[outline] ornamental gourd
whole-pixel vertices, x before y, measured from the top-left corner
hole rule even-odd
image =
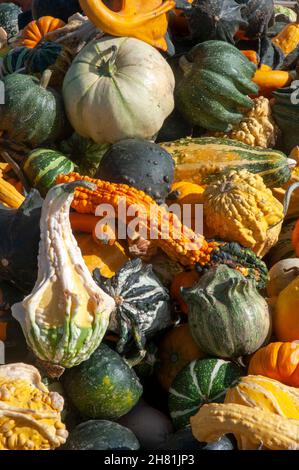
[[[299,387],[299,341],[294,341],[292,342],[278,342],[272,343],[260,349],[254,354],[250,360],[248,372],[251,375],[261,375],[266,376],[293,387]]]
[[[275,306],[274,327],[275,336],[280,341],[285,341],[289,342],[298,340],[299,336],[299,276],[295,276],[297,277],[281,291],[279,295]]]
[[[23,29],[22,34],[21,44],[26,47],[31,48],[35,48],[43,39],[46,34],[50,32],[65,26],[65,24],[62,20],[49,16],[45,16],[31,22]]]
[[[250,248],[259,256],[264,256],[271,247],[275,245],[278,239],[280,232],[284,215],[283,205],[274,197],[270,189],[266,187],[261,176],[252,174],[246,170],[242,170],[239,172],[233,171],[221,177],[207,187],[203,195],[204,212],[206,225],[213,235],[225,240],[235,241],[246,247]]]
[[[189,313],[188,317],[191,334],[201,350],[213,356],[229,358],[237,357],[253,353],[262,346],[270,332],[270,319],[268,306],[264,298],[257,292],[255,282],[247,279],[241,274],[225,265],[221,265],[216,268],[210,269],[193,287],[182,289],[182,295],[189,308]]]
[[[160,129],[165,119],[173,109],[174,76],[168,64],[161,54],[149,45],[139,40],[132,38],[122,38],[106,37],[100,40],[89,43],[74,60],[65,77],[63,85],[63,94],[66,108],[71,124],[79,135],[93,139],[97,143],[111,143],[128,138],[138,138],[151,139]]]
[[[9,139],[19,143],[26,144],[34,148],[47,143],[52,143],[61,140],[69,131],[69,125],[65,114],[63,102],[61,95],[55,90],[47,87],[51,78],[51,74],[47,69],[43,74],[40,80],[31,76],[14,73],[3,78],[3,83],[5,87],[5,104],[0,104],[0,130],[4,131]]]
[[[112,36],[129,37],[134,37],[162,50],[167,51],[167,44],[164,36],[166,36],[168,25],[167,13],[175,7],[175,1],[171,0],[148,0],[144,3],[139,0],[120,0],[120,7],[115,11],[108,8],[102,0],[80,0],[81,7],[88,18],[102,31]]]
[[[31,50],[24,46],[19,46],[21,47],[16,47],[8,51],[4,57],[3,56],[3,61],[1,65],[1,76],[5,76],[14,73],[20,73],[25,71],[26,60]]]
[[[4,29],[7,35],[7,38],[10,39],[18,34],[19,30],[18,23],[18,16],[22,13],[22,9],[17,5],[11,2],[1,2],[0,7],[0,27]]]
[[[248,109],[252,108],[253,102],[247,95],[257,93],[258,87],[251,81],[257,67],[245,57],[237,48],[223,41],[206,41],[194,47],[187,55],[181,58],[180,64],[184,72],[184,78],[177,83],[175,95],[177,108],[190,123],[205,129],[226,132],[230,130],[233,124],[239,123],[244,115],[240,108]]]
[[[280,88],[273,92],[274,102],[272,107],[274,118],[282,133],[282,142],[284,150],[289,153],[293,148],[299,144],[299,140],[297,132],[299,120],[298,88],[297,82],[295,80],[292,85],[284,88]]]
[[[40,374],[36,368],[27,364],[18,363],[0,366],[0,450],[47,450],[54,449],[65,443],[68,433],[65,428],[65,426],[61,421],[61,414],[64,404],[63,398],[56,392],[49,392],[46,386],[42,383]]]
[[[32,293],[21,302],[12,307],[12,314],[20,323],[29,346],[40,360],[61,367],[71,367],[78,364],[87,359],[99,345],[105,333],[108,326],[110,315],[115,306],[114,300],[95,284],[82,257],[80,250],[72,233],[69,218],[69,209],[77,183],[73,184],[56,186],[49,191],[43,205],[40,224],[41,238],[39,249],[38,268],[38,278]],[[81,183],[86,187],[86,183]]]

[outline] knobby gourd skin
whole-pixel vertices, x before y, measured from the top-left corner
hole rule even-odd
[[[116,217],[120,216],[118,210],[120,198],[125,202],[125,215],[129,206],[134,206],[139,213],[139,228],[145,228],[150,239],[150,216],[152,210],[157,218],[158,223],[153,225],[152,230],[155,236],[152,242],[164,251],[171,258],[186,266],[195,266],[200,271],[222,263],[228,264],[241,272],[244,276],[254,278],[259,287],[263,287],[267,279],[267,269],[265,264],[250,250],[242,247],[236,243],[228,243],[221,241],[207,241],[203,236],[196,234],[190,229],[182,224],[176,215],[167,211],[163,206],[159,206],[152,198],[141,191],[123,184],[116,184],[94,179],[74,173],[67,175],[58,175],[57,184],[75,181],[86,181],[97,185],[95,190],[82,188],[80,183],[71,206],[78,212],[95,214],[96,208],[101,204],[109,204],[114,208]],[[168,224],[160,224],[163,219],[169,220],[169,233],[165,234],[162,229]],[[126,217],[125,223],[128,224],[130,217]],[[181,236],[173,236],[179,234]]]
[[[279,236],[284,216],[283,206],[273,195],[270,189],[266,187],[261,176],[252,174],[246,170],[242,170],[239,172],[233,171],[223,176],[207,187],[203,195],[203,200],[206,224],[209,229],[214,235],[227,240],[235,241],[246,247],[250,248],[259,256],[264,256],[277,241]]]
[[[64,401],[62,397],[56,392],[49,392],[47,388],[41,381],[41,376],[36,368],[27,364],[18,363],[16,364],[11,364],[0,367],[0,450],[47,450],[54,449],[65,443],[68,434],[63,423],[62,424],[60,414],[63,409]]]
[[[110,315],[115,306],[114,300],[95,284],[84,261],[71,229],[69,217],[69,210],[73,197],[73,192],[77,183],[56,186],[49,191],[43,205],[40,224],[41,234],[38,262],[38,278],[32,293],[20,303],[13,305],[12,309],[13,315],[20,323],[29,346],[40,360],[64,367],[72,367],[87,359],[99,345],[107,329]],[[94,187],[83,181],[83,186]]]
[[[85,14],[99,29],[113,36],[128,37],[134,37],[148,43],[153,46],[165,51],[167,50],[167,44],[165,38],[168,26],[167,13],[177,5],[174,0],[121,0],[121,9],[118,11],[113,11],[104,4],[102,0],[80,0],[80,4]]]
[[[227,434],[234,434],[237,440],[239,450],[299,450],[299,420],[295,419],[289,419],[279,415],[253,407],[237,404],[220,404],[214,403],[205,405],[201,408],[197,414],[190,419],[193,434],[195,438],[202,442],[212,442]]]

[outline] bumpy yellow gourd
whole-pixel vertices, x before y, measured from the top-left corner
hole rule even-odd
[[[205,219],[207,227],[215,236],[225,240],[238,242],[242,245],[251,249],[259,256],[264,256],[271,247],[277,242],[284,216],[282,204],[274,197],[270,189],[266,187],[261,176],[251,173],[246,170],[241,170],[240,172],[232,171],[226,175],[220,176],[219,179],[207,187],[203,195],[203,203]]]
[[[220,438],[224,435],[230,433],[234,434],[237,440],[239,450],[299,450],[299,420],[289,419],[260,409],[255,407],[251,408],[247,406],[236,404],[220,404],[214,403],[212,404],[204,405],[195,416],[190,419],[193,436],[201,442],[212,442]]]
[[[243,377],[237,385],[227,391],[225,403],[231,403],[243,405],[251,407],[256,407],[262,410],[277,414],[284,417],[299,420],[299,389],[285,385],[280,382],[270,378],[258,375],[248,375],[250,376]]]
[[[46,450],[55,449],[65,442],[68,435],[60,415],[64,405],[64,399],[56,392],[49,392],[47,388],[41,381],[41,377],[37,369],[30,365],[19,363],[2,366],[0,368],[0,450]]]

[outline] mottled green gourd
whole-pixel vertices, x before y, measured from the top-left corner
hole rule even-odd
[[[13,305],[12,310],[13,315],[20,323],[28,345],[39,359],[51,367],[55,365],[57,369],[72,367],[88,359],[101,342],[108,326],[110,315],[115,306],[114,300],[95,284],[85,263],[71,228],[69,217],[69,209],[73,198],[73,194],[77,186],[93,188],[92,184],[81,181],[77,183],[72,183],[56,186],[49,191],[43,204],[40,222],[41,240],[39,245],[38,268],[38,277],[32,292],[21,302]]]
[[[209,359],[201,359],[193,361],[180,371],[174,380],[169,391],[169,399],[168,401],[171,417],[176,428],[178,429],[189,425],[190,417],[195,415],[201,406],[210,402],[223,402],[228,388],[234,384],[242,376],[242,369],[230,361],[225,361],[220,359],[213,358]]]
[[[115,420],[129,412],[137,402],[141,396],[142,392],[142,387],[135,373],[121,357],[118,353],[114,351],[106,345],[102,343],[90,358],[79,366],[70,370],[66,371],[63,377],[64,381],[64,387],[68,396],[77,410],[84,416],[92,418]]]
[[[19,30],[18,23],[18,16],[22,13],[22,9],[18,6],[11,2],[2,2],[0,5],[0,26],[6,31],[8,39],[9,39],[18,34]]]
[[[256,68],[237,48],[223,41],[206,41],[194,47],[186,56],[182,56],[180,62],[181,67],[184,71],[184,78],[177,84],[175,94],[177,108],[190,123],[207,129],[226,132],[230,130],[233,124],[240,122],[243,116],[243,110],[252,108],[253,103],[248,94],[257,94],[258,88],[252,81]]]
[[[188,305],[190,330],[193,337],[200,349],[213,356],[228,358],[234,358],[253,353],[262,346],[268,336],[270,328],[270,319],[268,307],[266,301],[257,291],[255,281],[247,279],[239,272],[224,265],[220,265],[208,271],[194,287],[182,289],[182,295]]]

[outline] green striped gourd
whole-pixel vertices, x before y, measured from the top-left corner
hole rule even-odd
[[[188,317],[191,334],[201,350],[213,356],[227,358],[236,358],[247,354],[251,354],[261,347],[270,333],[270,317],[267,302],[257,291],[255,281],[247,279],[238,271],[223,264],[209,270],[202,276],[196,285],[190,288],[182,288],[182,295],[188,306],[189,313]]]
[[[74,171],[75,167],[74,163],[58,151],[44,148],[39,148],[30,153],[23,166],[23,170],[29,181],[32,187],[38,189],[41,195],[45,196],[50,188],[55,184],[56,177],[60,174],[67,174]]]
[[[3,61],[1,67],[1,76],[5,76],[11,74],[15,72],[20,73],[25,71],[25,67],[26,61],[31,50],[25,46],[21,46],[10,50],[7,53],[3,58]]]
[[[169,399],[168,401],[170,413],[174,424],[177,429],[189,425],[190,417],[194,416],[202,405],[211,402],[223,402],[228,388],[235,384],[242,374],[242,370],[234,363],[220,359],[213,358],[196,360],[187,365],[175,378],[169,391]]]
[[[221,175],[232,170],[240,170],[245,169],[253,173],[258,174],[263,177],[264,183],[269,187],[279,187],[288,181],[291,176],[291,168],[296,165],[295,161],[289,158],[282,152],[275,150],[249,146],[234,140],[228,139],[209,137],[204,137],[200,138],[188,138],[159,144],[171,154],[175,162],[175,181],[188,181],[200,184],[208,184]]]
[[[223,41],[210,40],[199,44],[193,48],[184,56],[180,60],[180,65],[184,72],[184,76],[176,85],[175,98],[177,108],[187,121],[194,125],[199,126],[205,129],[227,132],[231,129],[233,124],[239,123],[244,115],[242,109],[252,109],[253,103],[248,95],[258,93],[258,86],[253,83],[252,79],[257,67],[251,62],[235,47]]]

